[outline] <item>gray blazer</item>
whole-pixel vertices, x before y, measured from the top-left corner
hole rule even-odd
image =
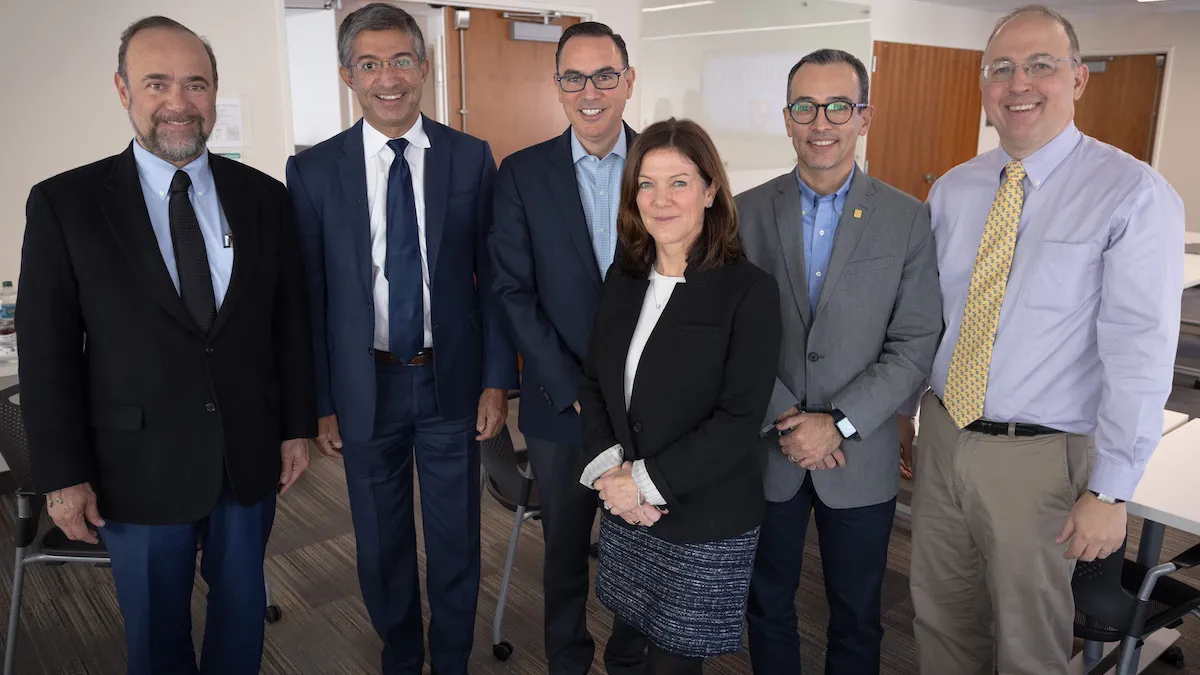
[[[829,268],[815,312],[810,309],[805,266],[800,193],[795,170],[737,196],[741,240],[750,261],[775,276],[780,289],[783,341],[773,395],[763,423],[764,427],[797,402],[811,406],[827,404],[842,411],[859,432],[861,439],[842,441],[846,467],[814,471],[813,482],[821,501],[833,508],[852,508],[882,503],[897,495],[899,487],[899,438],[894,416],[928,377],[942,329],[941,296],[928,210],[916,199],[856,169],[836,232]],[[782,455],[776,437],[762,440],[766,461],[764,474],[766,499],[777,502],[790,500],[804,483],[806,471]]]

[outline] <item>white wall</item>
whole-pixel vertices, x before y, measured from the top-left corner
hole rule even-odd
[[[1083,54],[1112,55],[1164,52],[1168,54],[1156,145],[1152,164],[1173,186],[1185,203],[1188,231],[1200,231],[1200,170],[1195,167],[1200,152],[1200,128],[1194,121],[1196,113],[1200,108],[1200,12],[1180,12],[1140,17],[1134,20],[1128,17],[1087,19],[1075,22]]]
[[[210,38],[219,63],[219,98],[241,98],[248,137],[243,149],[245,162],[281,179],[292,142],[284,41],[283,0],[206,0],[202,3],[178,0],[58,0],[51,2],[4,2],[0,14],[0,62],[10,65],[4,71],[0,126],[6,158],[0,165],[0,278],[16,280],[25,221],[24,206],[32,185],[55,174],[123,151],[132,139],[132,131],[113,84],[120,34],[131,22],[150,14],[165,14]]]
[[[330,96],[331,88],[335,91],[338,74],[335,15],[333,11],[320,10],[288,9],[286,16],[286,29],[294,140],[296,145],[314,145],[341,131],[343,128],[338,96]]]

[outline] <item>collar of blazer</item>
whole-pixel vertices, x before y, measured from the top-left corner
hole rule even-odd
[[[571,138],[572,127],[568,127],[556,140],[552,148],[551,161],[546,164],[547,173],[546,178],[562,215],[567,223],[566,227],[575,248],[596,287],[600,288],[602,283],[581,199],[574,165]],[[627,155],[637,135],[624,121],[627,146]],[[619,255],[619,250],[614,257],[614,262]]]
[[[101,204],[101,209],[125,255],[143,280],[148,292],[166,311],[190,329],[200,334],[200,330],[188,313],[166,267],[150,219],[141,187],[131,142],[125,151],[116,157],[111,171],[105,181],[106,195]],[[252,191],[240,174],[243,169],[232,160],[210,153],[209,161],[221,207],[236,242],[234,266],[229,287],[208,337],[218,333],[242,296],[256,265],[258,254],[257,202]]]
[[[795,303],[806,327],[810,328],[835,291],[839,279],[862,235],[868,226],[874,208],[875,180],[856,166],[836,233],[830,262],[815,311],[811,308],[808,300],[807,275],[804,259],[802,208],[795,170],[776,178],[774,182],[777,193],[774,201],[775,221]]]
[[[370,216],[366,195],[366,166],[363,154],[363,125],[367,123],[361,119],[344,133],[341,156],[337,162],[348,225],[361,262],[358,266],[363,289],[369,298],[372,293],[371,266]],[[431,144],[424,154],[424,179],[426,255],[430,279],[435,279],[438,259],[442,243],[449,191],[451,160],[451,136],[449,128],[422,115],[422,126]]]

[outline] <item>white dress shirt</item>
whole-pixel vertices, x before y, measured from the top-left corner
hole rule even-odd
[[[645,347],[665,309],[677,284],[685,283],[685,277],[669,277],[661,275],[652,267],[649,277],[650,282],[627,354],[624,381],[624,400],[627,411],[631,400],[638,368]],[[624,460],[624,449],[618,443],[591,461],[581,476],[581,483],[590,488],[603,473],[622,464]],[[648,474],[643,459],[633,462],[632,475],[645,501],[656,506],[664,506],[666,502]]]
[[[368,206],[370,221],[372,276],[375,318],[374,349],[388,351],[390,334],[389,313],[389,282],[384,273],[387,249],[387,192],[389,173],[396,154],[388,144],[390,138],[374,128],[364,118],[363,123],[363,140],[365,159]],[[433,347],[431,316],[430,283],[426,239],[426,216],[424,186],[424,154],[431,144],[423,128],[423,116],[418,116],[417,121],[402,137],[409,141],[404,157],[411,171],[422,265],[422,287],[424,326],[424,348]]]

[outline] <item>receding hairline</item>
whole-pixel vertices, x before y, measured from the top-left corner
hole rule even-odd
[[[185,28],[178,28],[170,26],[153,26],[141,29],[129,37],[127,49],[125,54],[127,62],[129,53],[141,37],[160,32],[164,34],[171,33],[184,36],[190,38],[205,56],[205,62],[209,64],[211,70],[213,70],[211,61],[208,50],[209,46],[201,37],[190,30]],[[216,73],[210,73],[211,77]]]
[[[997,21],[984,49],[985,58],[993,43],[1010,24],[1019,19],[1026,18],[1031,18],[1052,22],[1067,40],[1068,44],[1068,55],[1077,59],[1081,58],[1081,51],[1076,31],[1070,21],[1060,13],[1042,5],[1028,5],[1016,9],[1002,17]]]

